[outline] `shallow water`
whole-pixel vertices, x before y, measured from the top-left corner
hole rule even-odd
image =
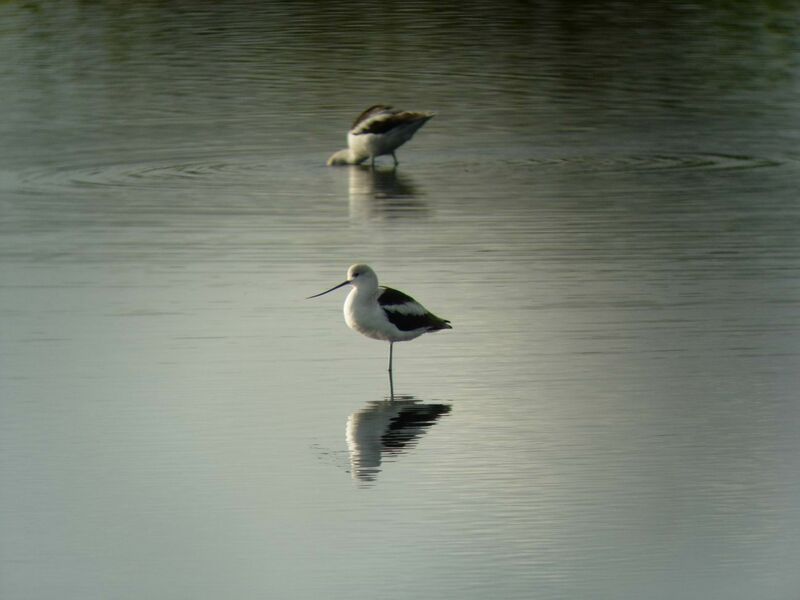
[[[640,6],[636,3],[497,5],[350,3],[323,10],[314,4],[108,2],[9,2],[0,6],[0,468],[0,593],[3,598],[376,598],[793,598],[800,585],[800,438],[797,434],[800,351],[800,231],[797,92],[800,26],[792,4]],[[388,402],[387,346],[355,335],[342,322],[343,291],[305,302],[304,298],[338,283],[356,260],[370,263],[385,283],[411,293],[455,328],[395,347],[395,403]],[[325,168],[354,115],[377,101],[438,113],[399,154],[399,169]]]

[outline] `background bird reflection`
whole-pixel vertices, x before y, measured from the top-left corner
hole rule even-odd
[[[396,457],[407,452],[416,446],[419,440],[438,419],[451,411],[451,405],[435,403],[424,403],[412,396],[395,396],[394,400],[373,401],[349,416],[346,428],[346,439],[350,455],[351,473],[353,478],[363,482],[371,482],[376,481],[383,459]]]
[[[399,172],[397,168],[373,168],[362,166],[349,167],[349,210],[351,218],[365,220],[411,217],[417,218],[427,216],[431,210],[426,203],[418,198],[420,191],[408,174]]]

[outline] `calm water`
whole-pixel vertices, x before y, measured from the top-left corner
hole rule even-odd
[[[794,599],[800,586],[800,205],[797,192],[800,173],[800,12],[789,2],[645,4],[506,3],[337,3],[323,10],[314,3],[11,1],[0,4],[0,594],[4,600],[280,598],[284,599]],[[408,291],[455,327],[395,348],[395,402],[388,403],[387,346],[352,334],[341,320],[345,291],[305,302],[304,298],[338,283],[356,260],[370,263],[386,283]],[[356,113],[377,101],[438,113],[399,154],[399,170],[324,167]]]

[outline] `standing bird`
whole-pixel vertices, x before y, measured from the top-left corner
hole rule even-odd
[[[435,115],[430,112],[399,111],[384,105],[375,105],[368,108],[357,117],[348,133],[348,147],[333,154],[327,162],[327,166],[350,165],[357,165],[369,158],[373,167],[376,157],[390,154],[393,158],[396,167],[399,163],[395,154],[395,150],[413,137],[416,131]]]
[[[425,333],[452,328],[449,321],[438,317],[431,313],[411,297],[397,290],[379,285],[376,273],[366,264],[355,264],[349,267],[346,280],[326,291],[309,297],[315,298],[349,284],[354,288],[348,295],[344,304],[344,315],[347,325],[352,329],[371,338],[390,342],[389,363],[389,371],[391,383],[393,342],[409,341]]]

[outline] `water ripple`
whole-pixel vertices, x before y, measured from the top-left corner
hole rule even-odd
[[[225,187],[243,180],[262,177],[278,168],[273,159],[268,161],[262,156],[227,157],[209,156],[193,159],[187,158],[102,164],[64,164],[28,170],[18,174],[18,182],[24,188],[47,189],[145,186],[163,189],[183,188],[194,179],[206,186]],[[706,153],[688,154],[652,154],[605,156],[594,155],[549,157],[503,160],[498,157],[498,163],[505,165],[533,166],[538,169],[575,170],[590,172],[634,172],[672,170],[738,170],[777,167],[785,163],[781,160],[760,156]]]
[[[772,158],[744,155],[707,153],[694,153],[692,154],[654,154],[603,156],[578,156],[530,159],[525,164],[532,164],[538,167],[546,167],[562,169],[578,169],[584,171],[627,172],[659,170],[738,170],[782,166],[781,161]]]
[[[208,156],[208,157],[170,159],[100,164],[64,164],[27,170],[19,174],[18,183],[24,188],[47,189],[111,187],[152,187],[162,189],[185,188],[192,180],[201,181],[204,186],[226,187],[245,178],[251,179],[276,168],[276,163],[272,159],[268,165],[263,156],[233,157]]]

